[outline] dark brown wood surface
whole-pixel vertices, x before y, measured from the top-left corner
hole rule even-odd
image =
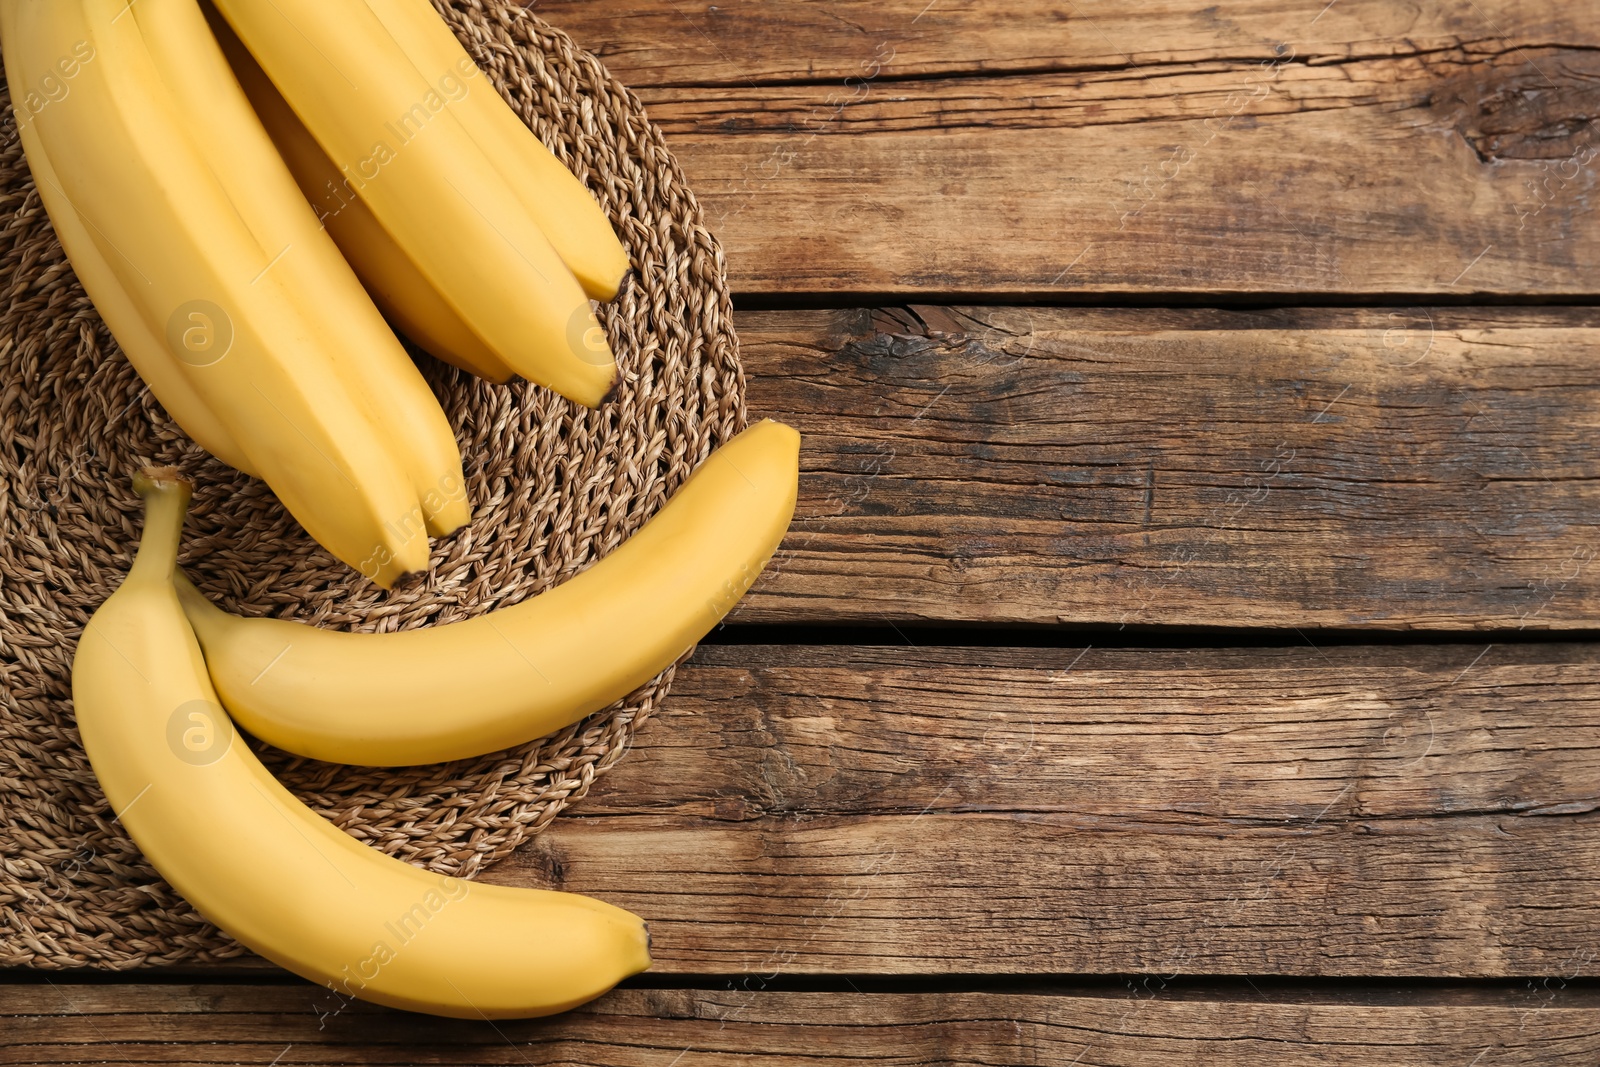
[[[641,4],[571,2],[538,9],[591,46],[641,95],[671,141],[728,252],[731,275],[741,293],[1141,294],[1212,299],[1221,294],[1595,295],[1600,236],[1590,220],[1600,145],[1592,120],[1600,110],[1600,21],[1587,1],[1450,0],[1408,5],[1385,0],[1229,3],[1010,0],[989,6],[922,0],[694,5],[656,0]]]
[[[1268,985],[1214,993],[1139,983],[1126,990],[980,993],[769,992],[759,986],[698,990],[628,989],[554,1020],[486,1023],[422,1018],[334,1000],[314,987],[258,984],[88,985],[61,981],[0,988],[0,1064],[148,1063],[297,1065],[454,1063],[610,1067],[710,1067],[740,1063],[771,1067],[843,1067],[863,1062],[950,1067],[984,1064],[1120,1067],[1427,1067],[1488,1067],[1586,1067],[1600,1057],[1600,997],[1553,982],[1530,983],[1490,995],[1451,988],[1373,992],[1281,991]]]
[[[879,77],[921,78],[981,74],[1016,76],[1236,59],[1290,40],[1302,41],[1302,62],[1326,64],[1363,57],[1443,53],[1483,40],[1530,41],[1545,45],[1565,38],[1577,47],[1600,44],[1600,29],[1571,0],[1448,0],[1430,5],[1385,3],[1380,0],[1241,0],[1213,7],[1163,0],[1127,3],[1114,0],[996,0],[981,7],[942,0],[837,0],[809,3],[763,0],[692,6],[675,0],[543,0],[533,12],[574,36],[630,87],[641,89],[842,81],[861,76],[861,46],[887,38],[896,41],[894,60]]]
[[[597,797],[485,875],[487,881],[595,894],[647,917],[658,973],[1149,973],[1474,976],[1600,972],[1600,653],[1580,645],[1236,650],[773,648],[733,646],[707,650],[685,675],[668,716],[652,725]]]
[[[749,972],[926,974],[1168,973],[1487,976],[1600,971],[1593,946],[1600,928],[1600,866],[1595,855],[1600,819],[1588,815],[1549,820],[1465,816],[1446,823],[1365,820],[1309,827],[1134,825],[1068,816],[1000,814],[846,818],[822,815],[805,821],[729,824],[665,817],[567,821],[485,874],[486,882],[585,892],[651,918],[657,973]]]
[[[730,823],[851,816],[987,813],[1070,816],[1104,827],[1217,826],[1291,829],[1379,820],[1573,816],[1600,807],[1600,649],[1590,644],[1457,646],[1224,648],[917,648],[906,646],[702,646],[678,675],[668,704],[638,736],[626,759],[597,784],[580,809],[583,816],[676,816]]]
[[[1600,554],[1600,319],[1592,309],[1401,309],[1246,312],[911,306],[899,309],[745,313],[739,319],[753,412],[793,422],[805,435],[801,500],[786,546],[736,616],[740,622],[980,623],[1485,629],[1597,628],[1600,620],[1594,562]]]

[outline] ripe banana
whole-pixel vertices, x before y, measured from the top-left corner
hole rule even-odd
[[[196,0],[139,0],[132,12],[157,68],[198,146],[260,247],[273,255],[270,267],[322,341],[341,377],[409,475],[429,532],[442,537],[470,521],[459,450],[451,427],[433,393],[310,208],[238,84]]]
[[[228,25],[208,3],[207,19],[250,103],[321,222],[380,309],[395,327],[433,356],[491,382],[504,383],[515,376],[462,319],[385,230],[364,201],[347,187],[344,175],[308,131]]]
[[[175,422],[205,451],[238,470],[254,475],[251,464],[225,424],[206,405],[182,373],[164,338],[158,337],[140,315],[139,309],[113,274],[76,209],[67,198],[32,124],[19,115],[18,130],[41,200],[73,268],[91,301],[136,371]],[[17,49],[6,49],[7,75],[10,85],[22,85],[17,72]],[[0,9],[0,24],[6,20]]]
[[[615,361],[584,291],[510,187],[473,142],[445,100],[460,89],[458,80],[426,81],[363,0],[215,0],[219,10],[343,174],[345,186],[365,200],[382,225],[479,336],[514,372],[592,408],[607,398],[618,378]]]
[[[411,482],[336,371],[325,347],[270,269],[271,258],[254,239],[185,128],[123,0],[9,0],[1,5],[8,62],[15,55],[19,78],[31,85],[53,59],[88,41],[97,54],[72,80],[71,92],[33,118],[39,142],[50,159],[67,203],[76,208],[105,262],[153,332],[166,335],[184,380],[231,431],[251,467],[260,473],[306,530],[329,550],[383,586],[427,564],[427,539]]]
[[[179,576],[179,593],[224,706],[249,732],[288,751],[322,760],[365,765],[401,765],[445,761],[495,751],[550,733],[618,700],[671,664],[717,624],[749,587],[779,544],[795,509],[799,434],[785,425],[765,420],[715,452],[639,532],[584,572],[531,600],[465,621],[425,629],[373,635],[330,631],[284,620],[240,618],[219,610]]]
[[[629,267],[628,257],[596,200],[578,179],[536,137],[485,76],[428,0],[365,0],[423,76],[435,84],[452,77],[462,86],[461,92],[446,99],[468,133],[509,184],[589,295],[602,301],[614,298]]]
[[[264,957],[338,992],[398,1008],[464,1018],[508,1018],[551,1014],[583,1003],[649,966],[647,934],[640,918],[590,897],[471,883],[434,875],[370,849],[306,808],[276,781],[233,730],[219,705],[172,584],[189,486],[167,471],[147,471],[134,483],[147,502],[146,524],[135,562],[125,582],[91,618],[78,645],[72,680],[78,729],[112,811],[157,871],[206,918]]]

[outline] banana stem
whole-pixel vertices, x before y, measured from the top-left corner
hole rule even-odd
[[[184,520],[192,492],[192,483],[170,467],[148,467],[135,474],[133,481],[134,489],[145,500],[145,522],[135,560],[129,574],[129,580],[171,582],[176,571],[176,560]]]

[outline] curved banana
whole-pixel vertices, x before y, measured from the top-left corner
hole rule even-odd
[[[189,485],[164,471],[148,471],[134,483],[146,500],[147,518],[138,554],[126,581],[91,618],[78,645],[72,679],[77,726],[110,808],[154,867],[201,915],[262,956],[340,993],[399,1008],[463,1018],[526,1017],[554,1013],[587,1001],[650,965],[643,921],[627,912],[586,896],[471,883],[426,872],[364,846],[311,811],[280,785],[232,730],[220,707],[172,584]]]
[[[255,471],[227,427],[207,406],[184,377],[164,338],[158,337],[148,325],[101,255],[78,212],[67,198],[31,123],[19,119],[18,131],[40,198],[72,267],[96,309],[140,377],[180,428],[204,450],[231,467],[254,476]],[[24,84],[15,72],[17,48],[6,50],[8,80],[13,85]],[[5,20],[0,4],[0,24]]]
[[[603,402],[617,383],[617,365],[586,295],[541,230],[444,102],[450,87],[425,80],[362,0],[216,0],[216,6],[317,140],[342,169],[345,186],[365,200],[384,227],[479,336],[516,373],[591,408]]]
[[[428,0],[365,0],[423,76],[432,83],[460,85],[460,91],[445,97],[468,133],[509,184],[589,296],[603,301],[614,298],[629,267],[628,257],[595,197],[540,141],[485,76]]]
[[[8,56],[15,51],[20,76],[31,84],[83,41],[91,42],[96,57],[82,65],[67,94],[32,119],[67,199],[80,213],[99,251],[151,330],[167,337],[184,379],[231,432],[253,466],[315,540],[383,586],[428,564],[427,537],[410,481],[327,357],[326,349],[270,270],[271,255],[260,248],[186,132],[123,0],[9,0],[1,5]]]
[[[263,126],[319,219],[382,312],[394,326],[431,355],[490,382],[503,383],[516,376],[471,329],[381,225],[365,202],[345,185],[345,176],[318,144],[223,18],[207,12],[214,35]]]
[[[799,435],[787,426],[768,420],[754,426],[713,454],[640,531],[590,568],[536,598],[471,619],[432,628],[373,635],[331,631],[283,620],[242,618],[220,611],[180,576],[179,593],[224,706],[250,733],[291,752],[323,760],[366,765],[404,765],[451,760],[506,748],[565,727],[627,695],[676,660],[720,621],[758,576],[789,525],[795,505]]]
[[[344,382],[378,428],[411,478],[429,532],[442,537],[470,521],[459,449],[451,427],[433,393],[310,208],[236,80],[196,0],[140,0],[130,8],[152,58],[194,140],[259,245],[274,256],[270,267],[320,339]]]

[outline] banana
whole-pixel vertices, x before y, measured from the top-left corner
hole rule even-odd
[[[394,1007],[461,1018],[510,1018],[551,1014],[587,1001],[649,965],[647,932],[640,918],[601,901],[573,894],[476,884],[429,873],[364,846],[300,803],[262,766],[219,708],[197,645],[172,586],[189,486],[169,471],[152,470],[135,479],[148,511],[139,550],[126,580],[92,617],[80,639],[71,676],[78,729],[109,806],[153,867],[207,919],[269,960],[340,993]]]
[[[8,61],[15,52],[19,77],[33,84],[44,65],[88,41],[96,57],[81,66],[69,93],[33,118],[39,142],[55,168],[65,201],[77,209],[97,249],[151,331],[167,337],[182,376],[243,448],[247,463],[262,476],[311,535],[338,557],[383,586],[428,564],[427,537],[411,482],[340,377],[325,348],[271,270],[271,255],[262,251],[187,133],[123,0],[9,0],[1,5]]]
[[[444,761],[496,751],[560,729],[623,697],[675,661],[722,619],[760,573],[787,529],[795,505],[799,435],[785,425],[765,420],[716,451],[638,533],[584,572],[536,598],[479,617],[434,628],[378,634],[335,632],[285,620],[241,618],[221,611],[179,576],[179,594],[224,707],[249,732],[288,751],[322,760],[365,765],[403,765]]]
[[[380,309],[394,326],[434,357],[492,382],[505,383],[515,374],[495,355],[450,306],[377,220],[365,202],[345,185],[345,176],[321,148],[228,25],[208,3],[206,13],[215,36],[258,117],[321,222]]]
[[[450,79],[462,89],[446,99],[468,133],[509,184],[589,296],[603,301],[614,298],[629,267],[628,257],[596,200],[578,179],[536,137],[485,76],[428,0],[366,0],[367,5],[382,22],[425,79],[438,84]]]
[[[216,6],[344,175],[344,186],[364,199],[387,231],[463,318],[512,371],[586,406],[599,406],[617,384],[617,366],[587,296],[537,225],[446,104],[452,84],[427,82],[362,0],[217,0]]]
[[[270,268],[323,342],[342,378],[409,474],[429,532],[442,537],[470,521],[459,450],[452,430],[433,393],[310,208],[236,80],[196,0],[140,0],[131,9],[157,69],[189,127],[189,131],[258,244],[273,255]]]
[[[183,375],[166,342],[149,327],[99,251],[75,207],[69,202],[32,125],[19,116],[18,132],[41,199],[69,261],[100,316],[139,375],[179,427],[204,450],[230,466],[253,476],[255,471],[228,429],[203,401]],[[9,84],[23,85],[15,71],[17,49],[5,50]]]

